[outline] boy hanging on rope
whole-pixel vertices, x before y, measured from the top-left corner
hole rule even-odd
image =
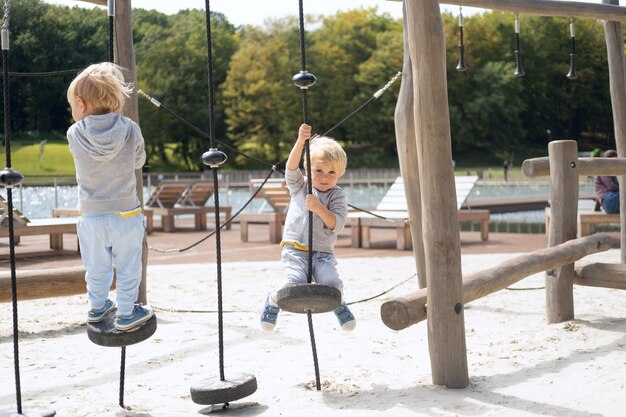
[[[304,124],[300,126],[298,138],[291,151],[286,164],[285,178],[291,197],[284,228],[281,258],[285,266],[286,276],[277,289],[269,294],[265,301],[261,318],[261,327],[268,332],[274,329],[279,311],[276,301],[276,293],[279,289],[289,285],[307,283],[308,261],[309,211],[313,212],[313,245],[312,274],[316,283],[334,287],[343,292],[343,283],[338,274],[336,267],[336,260],[333,252],[338,233],[344,228],[347,215],[347,198],[345,193],[337,184],[339,178],[344,174],[347,164],[347,158],[345,152],[337,142],[327,137],[315,137],[310,143],[312,194],[307,193],[307,180],[299,168],[302,153],[305,143],[311,137],[311,126]],[[343,330],[349,331],[355,328],[357,322],[344,301],[334,312]]]
[[[152,317],[153,313],[151,307],[136,304],[142,273],[142,256],[144,233],[144,220],[136,189],[135,171],[144,165],[146,158],[143,139],[139,126],[130,119],[119,114],[132,89],[132,85],[125,83],[121,67],[108,62],[91,65],[83,71],[71,82],[67,94],[75,123],[67,130],[67,137],[75,165],[81,215],[77,227],[82,259],[86,270],[87,293],[91,308],[87,315],[88,322],[99,322],[116,307],[108,297],[114,274],[114,265],[117,278],[117,309],[115,327],[120,331],[132,330]]]

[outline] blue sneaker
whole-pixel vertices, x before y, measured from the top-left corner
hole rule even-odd
[[[345,331],[351,331],[355,329],[356,325],[356,321],[354,316],[351,312],[346,304],[342,303],[338,308],[333,311],[337,318],[341,327]]]
[[[104,306],[100,309],[95,310],[93,308],[88,311],[87,318],[88,322],[93,323],[99,322],[103,320],[109,312],[113,311],[116,307],[114,303],[110,299],[106,299]]]
[[[263,307],[263,311],[261,315],[261,326],[263,330],[268,331],[272,331],[275,327],[277,319],[278,314],[280,309],[271,305],[269,301],[269,293]]]
[[[132,330],[142,324],[148,321],[154,314],[154,312],[151,307],[140,304],[136,304],[131,315],[129,316],[117,316],[115,323],[115,329],[122,331]]]

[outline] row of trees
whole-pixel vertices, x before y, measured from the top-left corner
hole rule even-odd
[[[459,33],[456,16],[443,14],[447,48],[449,97],[454,159],[464,164],[478,156],[478,162],[526,155],[529,149],[545,151],[549,129],[553,138],[578,139],[581,147],[610,146],[613,135],[604,34],[601,21],[576,20],[578,79],[571,81],[565,77],[569,67],[570,40],[568,19],[520,16],[524,77],[514,78],[514,19],[511,14],[494,12],[465,17],[464,28],[467,72],[457,72]],[[221,141],[270,164],[286,158],[303,116],[300,92],[291,84],[291,77],[301,70],[298,18],[269,21],[262,27],[234,27],[223,14],[212,14],[216,136]],[[308,117],[316,132],[323,133],[363,103],[402,68],[403,52],[402,22],[372,8],[308,18],[306,35],[307,69],[318,77],[318,83],[308,92]],[[139,87],[203,131],[208,127],[205,23],[204,11],[188,10],[172,15],[138,9],[132,15]],[[107,11],[46,5],[39,0],[14,0],[11,4],[11,70],[17,72],[43,72],[79,68],[108,58]],[[393,116],[399,82],[331,134],[346,146],[351,166],[396,166]],[[16,132],[64,132],[72,121],[64,94],[73,74],[61,76],[11,78],[12,127]],[[140,119],[150,158],[162,164],[168,160],[190,169],[200,169],[199,156],[208,148],[208,140],[166,113],[140,98]],[[230,167],[260,168],[258,163],[228,150]]]

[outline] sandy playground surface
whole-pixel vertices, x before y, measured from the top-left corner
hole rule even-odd
[[[87,338],[84,317],[87,305],[84,296],[19,302],[21,386],[24,411],[37,407],[54,410],[58,416],[98,416],[175,417],[214,413],[236,416],[524,416],[554,416],[585,417],[626,415],[626,292],[600,288],[575,287],[576,320],[548,326],[545,321],[543,274],[534,275],[507,289],[466,305],[465,318],[470,384],[466,389],[451,389],[432,385],[425,322],[396,333],[384,326],[379,315],[380,304],[391,296],[406,294],[417,287],[413,257],[339,259],[339,267],[345,283],[348,302],[370,298],[406,281],[384,296],[352,305],[358,323],[355,332],[342,332],[333,314],[314,315],[322,391],[315,390],[315,378],[306,316],[282,312],[275,333],[264,333],[257,322],[264,295],[283,274],[279,261],[223,263],[225,344],[225,375],[244,373],[255,375],[259,388],[254,394],[230,404],[230,410],[196,404],[191,400],[190,387],[206,378],[219,377],[215,264],[194,264],[149,266],[149,302],[157,308],[158,328],[151,340],[127,347],[125,389],[125,410],[118,406],[120,348],[106,348],[92,344]],[[3,303],[0,307],[0,413],[15,412],[11,303]],[[508,259],[512,254],[463,254],[463,274],[479,271]],[[619,252],[612,250],[580,261],[619,262]]]

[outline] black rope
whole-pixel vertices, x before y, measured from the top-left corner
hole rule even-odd
[[[378,98],[393,84],[402,73],[398,71],[385,86],[378,90],[369,98],[348,115],[339,122],[325,132],[320,136],[326,136],[356,115],[374,100]],[[142,90],[138,90],[138,93],[143,97],[149,101],[155,106],[164,110],[169,113],[184,124],[205,138],[209,139],[210,135],[181,116],[166,106],[161,102],[148,94]],[[280,165],[288,159],[285,159],[275,165],[269,162],[260,159],[245,153],[230,145],[215,138],[214,141],[239,154],[246,158],[266,166],[275,168],[276,165]],[[278,172],[285,173],[281,170],[278,170]]]
[[[63,70],[43,72],[8,72],[8,77],[37,77],[56,76],[71,75],[75,75],[83,69],[70,69],[68,70]],[[7,76],[4,73],[3,76]]]
[[[223,309],[221,254],[220,214],[219,207],[219,187],[217,170],[219,166],[215,166],[211,168],[213,172],[214,193],[216,249],[217,276],[218,308],[218,325],[219,347],[219,364],[220,380],[225,382],[224,363]],[[208,86],[208,109],[209,145],[210,149],[214,148],[215,135],[214,120],[214,107],[213,70],[212,49],[210,0],[205,0],[205,8],[207,47],[207,64]]]
[[[161,102],[141,90],[137,92],[157,107],[162,109],[166,111],[190,128],[205,138],[210,139],[210,135],[181,116],[161,103]],[[241,151],[236,148],[225,143],[219,140],[214,138],[214,142],[216,142],[237,153],[249,159],[264,165],[273,166],[272,164],[266,161],[256,158]]]
[[[115,45],[114,41],[115,37],[115,0],[108,0],[108,4],[109,40],[108,44],[109,56],[109,60],[111,63],[115,63]],[[124,397],[125,375],[126,351],[126,346],[121,347],[120,369],[119,392],[119,406],[124,408]]]
[[[321,389],[319,368],[312,316],[311,311],[307,311],[307,316],[312,350],[316,382],[316,387],[318,391]],[[299,19],[301,63],[301,73],[306,72],[305,33],[304,21],[303,0],[299,0]],[[307,282],[312,283],[313,255],[313,213],[309,210],[308,217],[308,263]],[[312,182],[310,152],[310,139],[307,139],[304,147],[307,170],[307,193],[312,195]],[[301,88],[303,123],[309,124],[308,115],[307,88]]]
[[[14,224],[13,219],[13,206],[12,187],[7,185],[7,199],[9,238],[10,261],[11,275],[11,284],[13,320],[13,341],[14,361],[17,413],[22,415],[21,384],[19,357],[19,336],[18,319],[17,286],[15,248]],[[4,14],[1,34],[2,40],[3,86],[4,120],[5,144],[6,168],[11,169],[11,143],[10,110],[9,79],[8,73],[9,63],[9,34],[10,0],[5,0],[4,5]]]
[[[122,346],[121,349],[120,373],[119,398],[119,403],[120,407],[124,408],[124,389],[125,373],[126,351],[126,346]]]

